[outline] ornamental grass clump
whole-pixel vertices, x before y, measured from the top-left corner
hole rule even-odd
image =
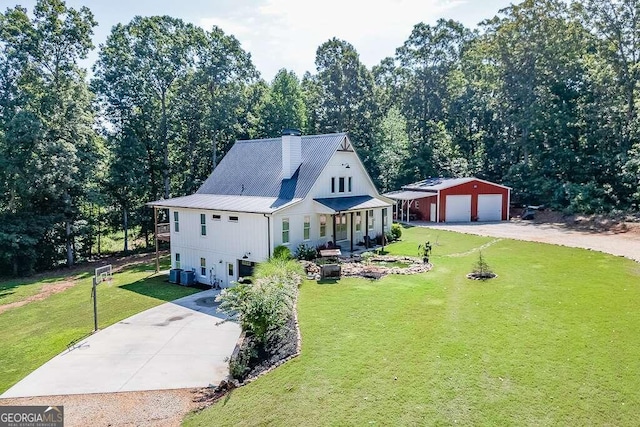
[[[303,276],[303,268],[297,261],[273,257],[271,260],[258,264],[254,270],[253,283],[240,283],[230,288],[224,289],[216,299],[220,303],[219,310],[227,315],[229,320],[237,321],[245,334],[245,338],[235,359],[230,360],[230,371],[233,377],[241,381],[294,354],[296,350],[297,333],[294,327],[294,313],[297,290]]]

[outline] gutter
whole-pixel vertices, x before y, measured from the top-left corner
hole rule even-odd
[[[271,247],[270,243],[271,238],[270,227],[270,219],[271,217],[266,214],[263,214],[263,215],[267,220],[267,242],[268,254],[268,258],[271,258]]]

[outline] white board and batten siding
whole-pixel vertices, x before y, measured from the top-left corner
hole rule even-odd
[[[502,194],[478,194],[478,204],[477,211],[478,221],[488,222],[489,221],[501,221],[503,216],[502,208],[503,204],[503,198]]]
[[[446,199],[445,216],[446,222],[471,222],[471,195],[447,195]]]
[[[289,220],[289,243],[285,245],[294,252],[300,243],[305,243],[311,246],[317,246],[333,240],[333,218],[332,214],[326,214],[326,231],[325,236],[320,236],[320,220],[321,214],[316,213],[319,205],[312,199],[366,195],[377,195],[378,193],[355,152],[351,151],[337,151],[333,155],[319,176],[306,198],[300,202],[273,215],[273,237],[274,247],[283,244],[282,226],[284,217]],[[347,212],[347,239],[351,238],[351,227],[354,226],[354,240],[363,241],[365,233],[365,213],[364,209],[361,213],[361,232],[355,232],[355,225],[350,223],[350,214]],[[374,238],[381,232],[382,214],[381,207],[374,210],[374,229],[369,231],[369,237]],[[311,221],[310,236],[308,240],[304,240],[304,220],[308,215]],[[387,209],[387,223],[384,231],[390,230],[391,216],[391,205]],[[339,191],[339,178],[344,178],[344,192]],[[332,193],[332,178],[335,178],[335,189]],[[348,184],[349,177],[351,177],[351,191],[349,191]]]
[[[228,286],[230,281],[238,279],[238,260],[242,260],[244,255],[250,252],[248,256],[248,261],[260,261],[268,258],[267,218],[260,214],[209,211],[193,209],[179,209],[171,208],[170,212],[171,230],[171,267],[176,269],[176,252],[180,254],[180,268],[187,270],[195,269],[197,281],[206,284],[210,283],[211,269],[224,286]],[[205,216],[206,235],[201,235],[201,213]],[[174,212],[178,212],[179,224],[179,231],[175,232]],[[205,258],[205,268],[206,276],[201,274],[201,258]],[[229,269],[229,264],[233,264],[231,276]],[[237,222],[230,220],[231,217],[237,217]],[[220,219],[214,219],[214,215],[219,215]]]

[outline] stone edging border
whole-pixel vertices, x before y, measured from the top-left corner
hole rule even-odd
[[[492,272],[493,276],[484,278],[476,277],[473,276],[473,273],[468,273],[466,276],[467,279],[474,280],[489,280],[497,278],[498,276],[497,274],[493,273]]]

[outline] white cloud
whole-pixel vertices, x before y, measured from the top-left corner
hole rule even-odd
[[[383,58],[394,54],[395,50],[408,38],[414,25],[420,22],[432,23],[446,11],[465,2],[465,0],[382,0],[375,1],[353,0],[330,0],[311,2],[296,0],[264,0],[261,5],[250,9],[244,8],[222,18],[209,17],[200,19],[199,25],[209,29],[213,23],[240,40],[244,49],[250,51],[255,64],[265,79],[271,80],[279,68],[286,68],[294,71],[301,77],[305,71],[315,72],[315,51],[321,44],[333,37],[345,40],[353,45],[360,54],[362,63],[370,67],[378,63]]]

